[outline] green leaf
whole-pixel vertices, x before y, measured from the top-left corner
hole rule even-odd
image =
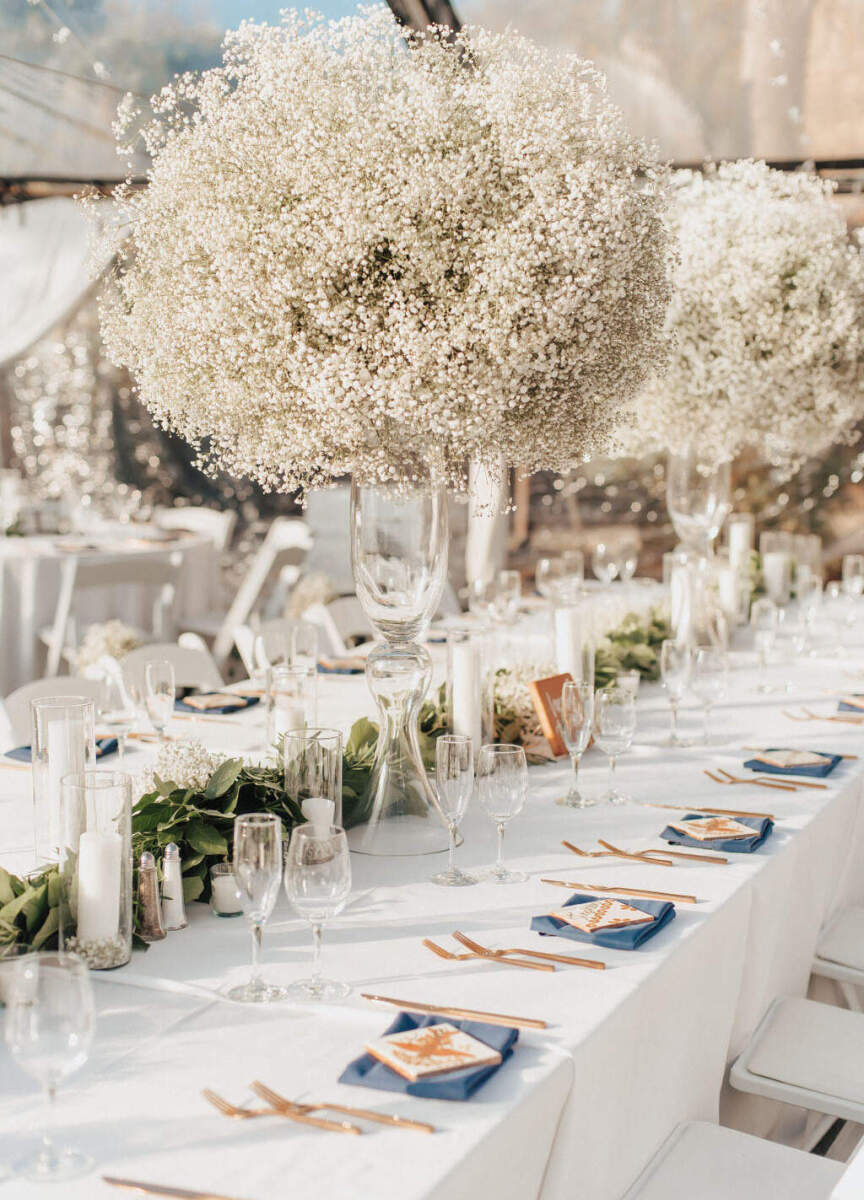
[[[12,901],[4,905],[0,910],[0,922],[12,923],[16,921],[22,911],[31,900],[36,893],[36,889],[26,886],[24,891]]]
[[[204,889],[204,880],[201,876],[195,875],[183,876],[183,889],[184,901],[191,902],[198,899]]]
[[[183,833],[185,841],[196,851],[206,855],[225,855],[228,851],[227,841],[213,826],[197,818],[190,821],[186,826]]]
[[[363,717],[354,723],[351,728],[345,750],[349,756],[360,756],[376,745],[378,737],[378,726],[367,718]]]
[[[49,909],[47,917],[31,941],[31,944],[34,950],[43,946],[47,940],[57,933],[59,928],[59,908],[55,907]]]
[[[243,767],[242,759],[230,759],[220,765],[212,775],[203,793],[204,797],[209,800],[215,799],[225,794],[233,784],[239,775]]]
[[[0,866],[0,905],[5,905],[15,899],[15,892],[12,885],[12,877],[10,873]]]

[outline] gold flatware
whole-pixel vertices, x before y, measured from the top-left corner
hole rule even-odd
[[[864,715],[859,717],[853,716],[842,716],[833,714],[825,715],[816,714],[807,708],[803,708],[804,715],[800,715],[792,713],[787,710],[783,710],[783,715],[790,719],[803,722],[810,721],[827,721],[851,724],[859,727],[864,721]]]
[[[829,786],[826,784],[795,776],[793,786],[796,788],[812,788],[824,790]],[[764,778],[760,778],[758,782],[764,782]]]
[[[724,856],[699,853],[692,853],[675,850],[671,849],[651,849],[640,852],[646,856],[657,855],[667,855],[700,863],[704,863],[718,865],[728,865],[728,859]]]
[[[251,1086],[257,1095],[272,1107],[278,1109],[286,1108],[305,1113],[323,1110],[331,1111],[385,1125],[429,1133],[437,1132],[434,1125],[372,1110],[331,1103],[312,1104],[289,1101],[259,1081],[253,1081]]]
[[[620,849],[602,838],[598,838],[598,843],[606,849],[611,854],[617,857],[638,862],[643,862],[650,861],[657,865],[661,865],[671,867],[675,866],[671,860],[660,857],[654,858],[647,857],[637,852],[631,852]]]
[[[699,902],[694,895],[670,893],[645,889],[600,885],[602,884],[574,883],[543,878],[540,882],[577,891],[606,893],[624,895],[640,898],[648,898],[695,904]]]
[[[843,760],[857,760],[859,756],[851,754],[835,754],[834,756],[841,758]],[[765,753],[766,749],[762,747],[746,746],[741,748],[743,749],[753,751],[760,753]],[[826,754],[833,752],[822,752]]]
[[[776,790],[787,790],[796,791],[794,785],[785,783],[764,783],[759,779],[740,779],[732,777],[726,778],[719,777],[710,770],[704,768],[703,773],[713,781],[717,783],[726,785],[741,784],[761,785],[762,786],[770,787]],[[717,768],[718,773],[721,769]]]
[[[476,952],[466,955],[458,955],[447,950],[429,939],[423,939],[422,944],[438,956],[447,960],[456,961],[462,961],[469,959],[494,962],[500,965],[513,966],[536,970],[554,971],[554,965],[547,964],[523,962],[517,959],[499,957],[489,954]]]
[[[176,1198],[176,1200],[240,1200],[236,1197],[231,1197],[213,1192],[175,1187],[103,1175],[102,1181],[112,1186],[151,1195]]]
[[[7,769],[12,770],[27,771],[31,769],[31,764],[4,760],[0,760],[0,765]]]
[[[667,861],[671,858],[678,858],[706,864],[727,865],[729,860],[723,856],[699,853],[691,853],[665,848],[650,848],[641,851],[629,852],[625,855],[635,857],[638,861],[652,862],[664,865],[674,865]],[[615,857],[618,855],[611,850],[590,852],[582,850],[566,840],[561,843],[573,852],[582,857]],[[602,839],[598,839],[601,845],[612,845]]]
[[[454,931],[453,937],[462,944],[480,954],[496,956],[505,956],[511,954],[520,954],[570,965],[575,965],[593,969],[605,969],[606,964],[600,960],[588,959],[567,955],[542,952],[520,948],[509,948],[494,950],[484,947],[458,931]]]
[[[209,724],[220,723],[234,725],[241,724],[237,720],[223,716],[211,715],[205,710],[203,710],[199,713],[194,714],[173,714],[170,720],[187,721],[197,721],[205,717]]]
[[[402,1000],[377,994],[361,993],[362,998],[375,1002],[383,1003],[410,1012],[444,1016],[459,1020],[469,1020],[506,1027],[541,1030],[545,1029],[549,1026],[545,1020],[507,1015],[491,1012]]]
[[[280,1115],[297,1123],[312,1126],[323,1130],[358,1135],[363,1132],[360,1128],[348,1122],[336,1122],[307,1115],[303,1113],[279,1109],[262,1110],[246,1108],[232,1104],[211,1090],[205,1088],[201,1094],[211,1104],[225,1116],[241,1120],[268,1115]]]
[[[718,815],[734,817],[745,816],[753,818],[775,820],[774,815],[769,813],[746,810],[715,807],[702,807],[686,806],[654,802],[647,802],[649,806],[667,810],[681,811],[689,813],[702,813],[710,815]]]

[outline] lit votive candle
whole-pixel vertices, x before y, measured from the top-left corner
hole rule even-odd
[[[231,863],[217,863],[210,869],[211,891],[210,906],[213,913],[221,917],[231,917],[240,915],[242,911],[239,895]]]

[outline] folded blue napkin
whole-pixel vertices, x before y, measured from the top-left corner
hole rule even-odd
[[[107,737],[96,740],[96,758],[100,759],[115,753],[118,748],[118,740],[114,737]],[[31,762],[31,748],[29,744],[5,752],[5,757],[27,763]]]
[[[859,713],[864,713],[864,695],[860,694],[850,693],[850,700],[856,701],[856,703],[851,703],[844,700],[839,701],[838,711],[845,711]]]
[[[259,697],[251,696],[240,698],[240,702],[228,704],[223,706],[205,709],[200,709],[188,704],[182,698],[175,701],[175,710],[190,713],[204,717],[211,715],[224,715],[246,710],[259,702]],[[212,693],[198,693],[202,695],[220,694],[211,692]]]
[[[336,675],[356,675],[365,673],[365,669],[360,667],[326,666],[320,662],[317,665],[317,673],[321,674]]]
[[[517,1029],[465,1020],[455,1020],[448,1022],[497,1051],[502,1055],[502,1064],[467,1068],[411,1082],[366,1052],[350,1063],[339,1078],[339,1082],[402,1093],[426,1098],[463,1101],[469,1099],[500,1067],[511,1055],[519,1035]],[[386,1030],[384,1036],[445,1022],[448,1018],[416,1015],[402,1012]]]
[[[615,898],[654,917],[652,923],[601,930],[591,933],[584,932],[549,915],[534,917],[531,922],[531,929],[544,935],[553,935],[614,949],[634,950],[656,934],[675,917],[675,907],[671,902],[621,896]],[[576,893],[566,900],[562,908],[595,901],[606,897]]]
[[[773,821],[769,818],[757,818],[743,816],[730,818],[755,830],[753,836],[746,838],[698,840],[682,834],[668,826],[663,830],[661,837],[671,844],[676,844],[700,849],[736,853],[749,853],[761,846],[773,830]],[[688,814],[681,818],[683,822],[704,818],[707,814]]]
[[[782,767],[762,762],[757,759],[751,759],[744,762],[745,767],[758,772],[781,775],[793,775],[815,777],[821,778],[829,775],[842,760],[842,755],[827,755],[826,761],[818,764]],[[771,754],[783,748],[766,748],[764,752]],[[827,754],[827,752],[813,752]]]

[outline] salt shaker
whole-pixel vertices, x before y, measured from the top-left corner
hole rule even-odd
[[[157,870],[153,854],[146,851],[141,854],[139,869],[138,894],[139,920],[138,934],[144,941],[151,942],[163,939],[166,935],[162,924]]]
[[[172,842],[166,846],[163,864],[162,907],[162,921],[165,931],[174,931],[184,928],[187,924],[183,892],[182,868],[179,847]]]

